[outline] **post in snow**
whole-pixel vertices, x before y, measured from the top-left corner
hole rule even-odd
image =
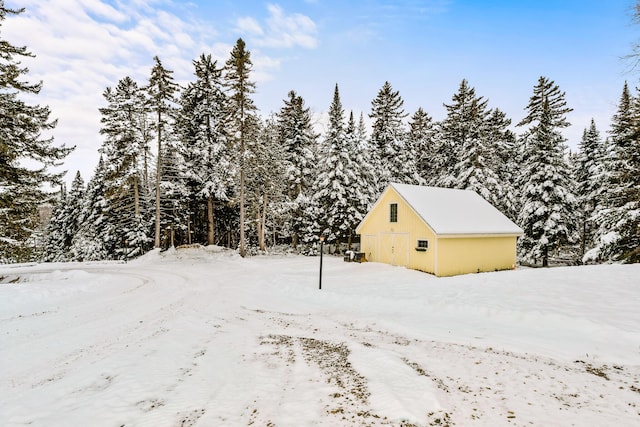
[[[323,253],[323,245],[325,237],[324,235],[320,235],[320,260],[319,279],[319,290],[323,289],[322,288],[322,273]]]

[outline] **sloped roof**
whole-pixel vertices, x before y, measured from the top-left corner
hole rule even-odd
[[[433,230],[437,235],[456,234],[523,234],[523,230],[492,205],[475,192],[471,190],[465,190],[392,183],[391,185],[397,192]]]

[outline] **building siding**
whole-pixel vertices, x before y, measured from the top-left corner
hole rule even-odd
[[[362,250],[369,261],[398,265],[430,273],[434,273],[435,234],[393,188],[389,188],[382,196],[357,230],[362,239]],[[398,203],[398,221],[394,223],[390,222],[389,212],[391,203]],[[429,240],[429,248],[425,251],[416,251],[417,239]]]
[[[428,224],[428,219],[423,219],[400,195],[393,187],[388,187],[356,230],[361,236],[361,250],[369,261],[398,265],[433,274],[440,277],[471,273],[513,269],[516,263],[516,243],[517,235],[500,235],[496,234],[482,235],[436,235]],[[390,207],[393,203],[397,204],[397,222],[390,222]],[[418,240],[427,240],[430,246],[424,251],[416,250]]]
[[[516,237],[512,236],[443,238],[438,238],[438,257],[437,276],[451,276],[461,274],[502,270],[513,269],[516,263]]]

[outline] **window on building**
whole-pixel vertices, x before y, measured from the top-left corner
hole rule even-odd
[[[417,240],[416,248],[414,248],[418,251],[426,251],[428,248],[428,240]]]
[[[397,203],[393,203],[391,204],[390,205],[390,222],[394,223],[398,222],[398,207]]]

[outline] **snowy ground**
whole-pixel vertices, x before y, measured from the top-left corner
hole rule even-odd
[[[422,273],[375,263],[344,263],[341,258],[324,257],[323,290],[318,290],[318,258],[288,256],[241,259],[235,254],[202,249],[189,249],[150,254],[129,264],[103,263],[0,266],[0,426],[353,426],[504,425],[577,426],[640,425],[640,265],[530,269],[438,279]]]

